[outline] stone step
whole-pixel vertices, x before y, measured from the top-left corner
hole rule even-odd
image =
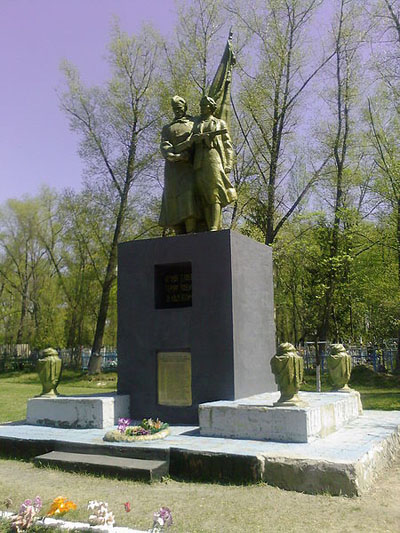
[[[52,452],[37,456],[32,460],[39,466],[56,466],[66,470],[79,471],[109,475],[115,475],[119,477],[148,481],[155,481],[168,474],[168,463],[164,461],[137,459],[122,457],[115,457],[106,455],[75,453],[58,451],[50,451]]]
[[[153,446],[146,446],[146,440],[142,446],[140,442],[131,443],[128,447],[123,441],[121,444],[113,442],[111,443],[104,441],[100,444],[76,442],[64,440],[65,441],[52,441],[53,445],[50,450],[82,454],[101,455],[108,455],[114,457],[119,457],[159,461],[164,461],[169,462],[169,447],[157,448]],[[37,454],[45,452],[37,452]]]
[[[140,443],[131,443],[127,445],[123,441],[119,446],[119,443],[108,443],[100,439],[103,437],[96,432],[95,439],[90,436],[94,430],[63,430],[52,428],[48,431],[49,428],[21,425],[20,427],[23,431],[21,436],[17,438],[6,436],[1,434],[1,428],[5,426],[0,426],[0,456],[5,456],[19,458],[23,458],[30,460],[37,456],[53,451],[68,452],[80,454],[101,455],[105,455],[113,457],[119,457],[160,461],[169,463],[169,458],[170,454],[169,447],[162,443],[163,447],[151,446],[147,446],[145,441],[142,446]],[[53,438],[52,431],[65,433],[65,438]],[[75,441],[71,439],[71,434],[68,432],[75,432]],[[47,433],[42,436],[41,431]],[[94,444],[93,440],[99,441]],[[34,435],[31,439],[32,432]]]

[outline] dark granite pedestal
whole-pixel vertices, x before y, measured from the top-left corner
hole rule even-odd
[[[227,230],[222,231],[127,242],[119,245],[118,290],[118,393],[131,395],[131,417],[135,419],[146,417],[157,417],[171,423],[198,424],[198,404],[218,400],[233,400],[263,392],[274,392],[276,388],[269,362],[275,351],[275,340],[271,249],[240,234]]]

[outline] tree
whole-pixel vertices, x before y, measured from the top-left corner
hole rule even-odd
[[[390,208],[390,215],[385,217],[393,229],[392,233],[393,237],[386,242],[390,249],[395,252],[397,261],[397,289],[396,293],[399,294],[400,288],[400,148],[398,144],[398,134],[399,130],[398,116],[394,119],[392,113],[385,125],[378,123],[379,118],[375,117],[370,101],[369,106],[369,117],[371,128],[372,137],[376,153],[375,161],[378,168],[379,176],[374,188],[376,189],[384,200],[384,204]],[[397,325],[397,342],[396,369],[400,372],[400,315],[397,311],[396,321]],[[397,308],[400,302],[397,300]]]
[[[375,190],[383,201],[383,205],[389,209],[390,214],[383,217],[387,225],[392,226],[392,238],[384,240],[391,253],[395,252],[397,264],[397,295],[400,288],[400,149],[398,141],[398,137],[400,130],[400,115],[398,107],[398,103],[400,92],[400,74],[398,64],[398,56],[400,49],[400,7],[398,1],[384,0],[382,9],[379,13],[384,25],[384,34],[389,36],[385,43],[384,50],[376,65],[376,69],[380,77],[381,85],[374,104],[371,98],[368,103],[368,111],[367,115],[370,128],[372,144],[374,149],[374,158],[378,173],[375,185]],[[396,369],[400,373],[400,313],[388,313],[393,316],[393,321],[396,325],[397,339]],[[398,310],[398,297],[395,305]],[[376,242],[382,242],[382,238]]]
[[[326,169],[327,173],[324,182],[324,198],[329,202],[332,219],[325,227],[326,235],[326,247],[324,255],[324,273],[323,296],[320,301],[316,338],[321,341],[327,341],[333,338],[338,343],[340,339],[340,328],[336,327],[341,299],[347,290],[353,256],[353,252],[351,231],[358,218],[353,216],[352,195],[350,191],[354,188],[361,146],[355,146],[354,118],[357,112],[357,85],[359,78],[357,55],[359,47],[359,32],[357,32],[357,15],[353,0],[340,0],[334,37],[335,47],[335,67],[334,74],[335,86],[331,102],[334,112],[334,121],[326,134],[324,143],[331,155]]]
[[[81,346],[89,344],[94,333],[93,326],[97,318],[92,312],[99,304],[97,295],[101,289],[101,283],[105,268],[106,260],[106,252],[100,255],[98,239],[106,243],[109,239],[109,226],[105,227],[109,221],[103,210],[95,209],[92,195],[85,190],[78,195],[69,190],[58,196],[48,191],[43,200],[41,212],[41,223],[39,233],[39,239],[46,253],[49,262],[54,270],[65,314],[65,346],[73,350],[78,358]]]
[[[80,154],[86,163],[88,176],[95,179],[97,188],[102,187],[108,192],[110,203],[114,212],[112,241],[107,244],[107,263],[102,283],[101,297],[92,347],[92,353],[89,365],[89,373],[99,372],[101,359],[97,356],[101,349],[110,300],[111,291],[116,279],[117,249],[126,218],[129,194],[132,186],[152,161],[155,151],[151,143],[158,117],[156,103],[159,48],[158,38],[148,26],[137,36],[130,37],[116,27],[110,46],[110,55],[109,60],[113,75],[105,88],[97,88],[87,89],[82,85],[77,72],[71,65],[65,63],[63,67],[68,88],[61,101],[62,107],[69,117],[71,128],[80,135]]]
[[[192,0],[188,2],[179,1],[178,6],[178,22],[176,28],[176,42],[172,44],[164,43],[165,61],[163,85],[168,93],[178,94],[186,99],[190,107],[197,111],[200,99],[210,86],[213,76],[227,37],[226,22],[223,10],[223,2],[219,0]],[[165,111],[170,114],[169,100],[164,101]]]
[[[248,117],[241,130],[250,132],[246,136],[255,164],[258,180],[253,182],[252,194],[256,198],[247,217],[263,231],[265,244],[272,244],[278,232],[298,206],[317,179],[326,162],[322,161],[309,173],[309,177],[299,193],[290,204],[286,206],[281,191],[283,183],[287,184],[288,178],[293,178],[298,173],[296,152],[288,153],[291,138],[296,127],[296,109],[306,88],[333,56],[333,53],[322,59],[316,68],[305,62],[303,44],[307,25],[321,1],[317,0],[267,0],[263,2],[244,6],[232,0],[228,9],[240,22],[241,26],[254,35],[255,40],[252,45],[258,52],[259,60],[252,70],[241,65],[242,89],[240,95],[240,106],[247,111]]]
[[[44,347],[48,341],[60,343],[60,325],[62,321],[58,319],[57,307],[58,301],[57,288],[54,282],[53,271],[48,261],[39,237],[41,224],[40,215],[43,199],[42,195],[33,199],[26,199],[22,201],[10,200],[2,211],[0,219],[0,277],[3,294],[7,304],[4,310],[4,340],[8,343],[28,343],[38,347]]]

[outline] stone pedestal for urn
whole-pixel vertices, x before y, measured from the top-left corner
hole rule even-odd
[[[118,424],[119,418],[125,418],[129,417],[129,395],[118,395],[114,393],[104,393],[95,395],[57,396],[41,396],[34,398],[28,400],[27,409],[27,424],[69,429],[77,429],[110,428]]]

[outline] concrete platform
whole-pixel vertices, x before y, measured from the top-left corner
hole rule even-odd
[[[299,392],[299,398],[307,407],[272,407],[280,396],[280,392],[258,394],[250,397],[232,401],[219,401],[206,403],[199,405],[199,413],[200,435],[205,436],[247,439],[268,440],[279,442],[310,442],[318,438],[323,438],[339,429],[362,414],[360,395],[357,391],[342,393],[327,393]]]
[[[27,407],[27,424],[58,427],[65,428],[105,428],[117,424],[120,417],[129,417],[129,408],[130,400],[129,395],[118,395],[114,393],[105,393],[96,395],[58,396],[53,398],[43,397],[36,397],[28,400]]]
[[[265,441],[231,439],[199,436],[199,428],[191,426],[173,426],[168,437],[160,441],[129,443],[107,443],[102,440],[105,433],[103,429],[65,429],[27,425],[23,422],[0,425],[0,451],[3,455],[31,457],[54,450],[149,459],[169,459],[169,473],[172,477],[192,480],[215,481],[238,483],[252,483],[262,481],[285,489],[313,493],[327,493],[352,496],[359,495],[373,485],[375,477],[380,475],[400,450],[400,411],[364,411],[363,415],[322,439],[317,439],[309,443],[288,443]]]

